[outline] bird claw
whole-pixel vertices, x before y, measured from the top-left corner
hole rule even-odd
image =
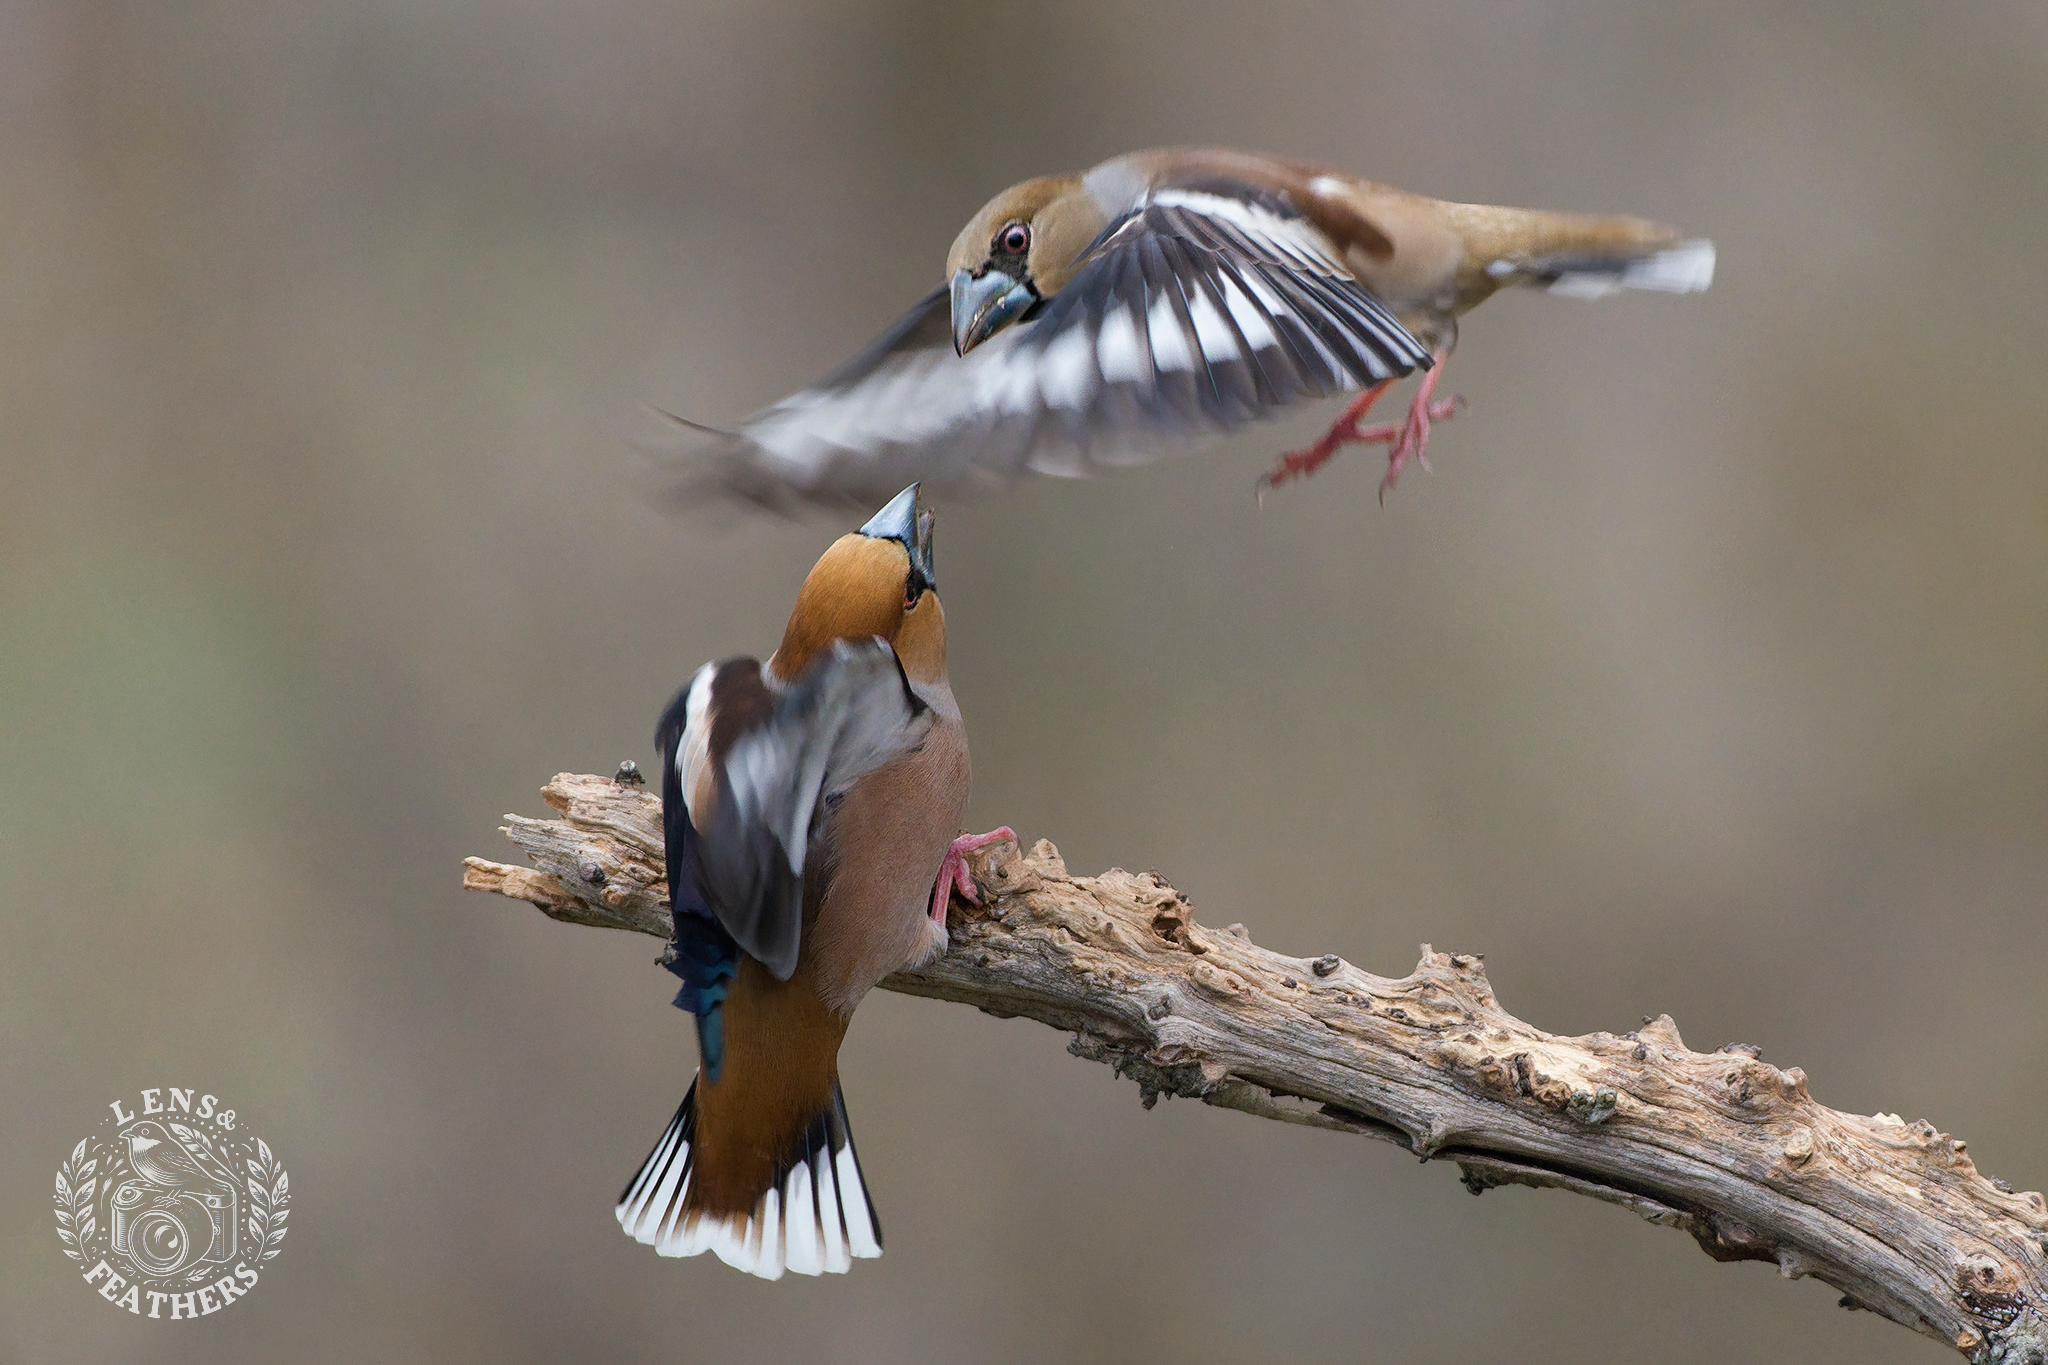
[[[1255,483],[1255,495],[1262,506],[1265,491],[1296,478],[1306,478],[1330,460],[1344,444],[1382,439],[1374,434],[1380,427],[1361,429],[1359,425],[1374,404],[1395,381],[1389,380],[1369,388],[1351,403],[1323,436],[1306,448],[1284,454]]]
[[[1439,352],[1436,365],[1427,372],[1404,420],[1362,427],[1361,422],[1373,404],[1395,381],[1386,381],[1368,390],[1352,403],[1324,435],[1308,447],[1282,455],[1257,481],[1254,491],[1261,505],[1266,491],[1292,479],[1309,477],[1347,444],[1388,444],[1388,469],[1379,487],[1380,502],[1395,484],[1404,466],[1412,459],[1430,472],[1426,453],[1431,423],[1450,419],[1465,402],[1462,396],[1436,400],[1434,392],[1445,356]]]
[[[969,904],[980,905],[980,892],[968,869],[965,855],[995,844],[1017,841],[1017,836],[1009,827],[1004,826],[980,835],[962,834],[952,841],[944,857],[936,879],[930,913],[932,920],[941,926],[945,924],[947,908],[952,894],[956,890]]]
[[[1386,493],[1394,487],[1402,470],[1411,458],[1426,472],[1433,472],[1426,453],[1432,423],[1450,419],[1466,402],[1461,395],[1446,400],[1434,400],[1426,389],[1418,395],[1406,420],[1396,429],[1392,423],[1382,429],[1388,434],[1374,437],[1389,441],[1388,468],[1378,488],[1379,499],[1383,506]]]

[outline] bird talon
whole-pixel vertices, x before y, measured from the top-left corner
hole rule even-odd
[[[1386,423],[1365,429],[1359,425],[1377,399],[1396,381],[1386,380],[1368,389],[1350,404],[1322,437],[1308,447],[1281,455],[1254,487],[1262,506],[1264,492],[1294,478],[1310,476],[1331,459],[1345,444],[1378,442],[1393,439],[1394,427]]]
[[[943,927],[951,894],[957,890],[968,903],[977,906],[981,905],[980,892],[968,869],[965,855],[1002,842],[1017,842],[1017,836],[1010,827],[1003,826],[984,834],[974,835],[963,834],[953,839],[944,856],[937,876],[932,901],[931,918]]]
[[[1437,363],[1424,375],[1417,393],[1388,453],[1388,469],[1379,486],[1379,495],[1382,506],[1387,492],[1395,486],[1403,469],[1411,459],[1426,472],[1434,473],[1426,454],[1432,423],[1449,419],[1465,401],[1461,395],[1446,399],[1434,399],[1434,392],[1446,354],[1440,351],[1436,357]]]

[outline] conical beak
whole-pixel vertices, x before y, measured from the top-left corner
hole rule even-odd
[[[935,587],[933,551],[933,513],[919,504],[919,484],[913,484],[895,497],[860,529],[860,534],[873,538],[894,540],[903,544],[911,562],[913,576],[926,588]]]
[[[1036,302],[1037,296],[1029,287],[1001,271],[988,269],[978,279],[964,268],[955,273],[950,288],[952,329],[957,353],[963,355],[1018,318]]]
[[[934,513],[928,509],[921,509],[917,515],[917,528],[915,540],[910,547],[910,554],[914,568],[922,576],[925,586],[935,589],[936,583],[933,543]]]

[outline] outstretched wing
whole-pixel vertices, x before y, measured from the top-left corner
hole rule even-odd
[[[710,453],[715,479],[728,489],[763,501],[873,499],[912,481],[954,486],[1004,480],[1027,472],[1073,476],[1191,448],[1252,418],[1274,415],[1294,404],[1352,391],[1429,366],[1429,354],[1345,268],[1327,238],[1279,192],[1212,178],[1199,188],[1158,189],[1101,233],[1068,285],[1025,318],[962,357],[953,353],[945,289],[933,292],[863,353],[817,384],[749,418]]]
[[[664,725],[664,816],[678,959],[687,958],[701,933],[685,919],[709,920],[737,947],[786,980],[795,969],[801,937],[805,872],[831,806],[854,781],[920,742],[929,723],[926,705],[913,693],[890,646],[874,638],[860,643],[840,641],[800,679],[780,692],[768,686],[756,660],[738,659],[704,666],[669,710],[681,726]]]

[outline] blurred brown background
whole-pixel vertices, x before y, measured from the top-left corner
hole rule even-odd
[[[1755,1265],[1712,1265],[1683,1237],[1563,1194],[1505,1190],[1479,1200],[1395,1149],[1138,1096],[1039,1026],[878,994],[863,1008],[842,1064],[890,1254],[842,1279],[759,1284],[709,1259],[671,1263],[619,1234],[610,1204],[672,1111],[694,1052],[652,941],[568,926],[457,889],[462,855],[512,856],[495,828],[554,772],[649,760],[657,710],[702,658],[772,648],[795,584],[839,522],[712,524],[659,511],[638,403],[728,419],[814,378],[932,284],[958,224],[1007,183],[1161,141],[1221,141],[1322,159],[1442,197],[1653,214],[1719,241],[1721,278],[1701,299],[1502,297],[1469,320],[1447,384],[1473,401],[1381,511],[1371,453],[1254,508],[1253,474],[1329,417],[1322,410],[1185,462],[943,507],[938,557],[979,778],[971,819],[1055,839],[1077,870],[1152,867],[1269,946],[1406,972],[1419,942],[1484,953],[1507,1006],[1552,1031],[1622,1030],[1668,1009],[1697,1048],[1750,1040],[1839,1108],[1929,1117],[2022,1189],[2048,1182],[2048,382],[2048,13],[2038,5],[1429,3],[1162,8],[1104,3],[71,5],[0,3],[0,803],[0,1238],[0,1358],[12,1361],[555,1361],[1934,1360],[1941,1348]],[[251,1297],[196,1326],[131,1319],[85,1289],[51,1229],[51,1176],[112,1099],[157,1084],[222,1094],[281,1152],[296,1186],[294,1233]]]

